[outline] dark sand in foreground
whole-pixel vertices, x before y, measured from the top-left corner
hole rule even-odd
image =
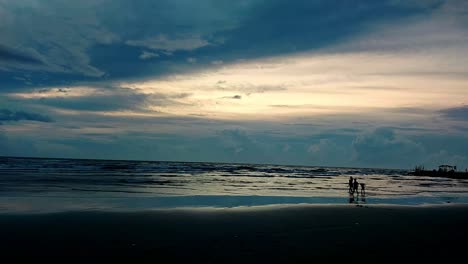
[[[28,259],[40,262],[65,262],[76,261],[92,263],[102,260],[106,262],[125,260],[133,262],[170,263],[178,262],[193,263],[279,263],[305,262],[311,263],[316,260],[329,261],[335,259],[377,263],[389,260],[406,260],[410,257],[423,261],[438,258],[453,260],[468,254],[468,206],[383,206],[359,207],[349,206],[278,206],[251,208],[217,209],[192,209],[162,210],[139,212],[77,212],[42,214],[0,214],[1,254],[4,258]]]

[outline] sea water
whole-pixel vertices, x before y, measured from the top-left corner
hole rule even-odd
[[[189,207],[229,207],[286,204],[396,204],[408,205],[456,203],[468,203],[468,180],[415,176],[410,176],[407,170],[364,168],[352,168],[305,166],[297,166],[195,162],[132,161],[68,159],[45,159],[0,157],[0,212],[51,212],[73,210],[138,210]],[[348,190],[348,180],[351,176],[366,185],[366,195],[349,195]]]

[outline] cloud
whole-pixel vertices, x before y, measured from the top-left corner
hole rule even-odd
[[[185,104],[181,100],[188,98],[192,94],[188,93],[164,93],[150,92],[144,93],[137,89],[124,88],[104,85],[93,87],[79,87],[43,89],[22,93],[9,94],[10,100],[14,100],[18,103],[25,105],[36,106],[44,106],[61,109],[65,109],[89,112],[103,112],[129,110],[139,112],[147,112],[156,111],[151,108],[158,107],[175,106]]]
[[[188,61],[186,62],[192,63],[196,63],[197,61],[197,59],[192,57],[190,57],[186,59]]]
[[[80,74],[91,77],[103,76],[104,72],[92,66],[90,62],[91,60],[88,54],[88,49],[97,44],[110,44],[119,38],[101,25],[96,14],[99,1],[85,1],[78,3],[65,3],[58,1],[43,1],[25,2],[10,1],[2,3],[1,8],[10,15],[6,24],[0,24],[0,32],[3,46],[11,50],[13,46],[18,54],[33,54],[36,59],[43,63],[32,68],[31,65],[24,65],[20,67],[16,64],[2,64],[5,69],[18,69],[73,74]]]
[[[404,1],[397,0],[389,2],[396,7],[402,8],[426,10],[422,16],[409,16],[398,21],[382,23],[377,23],[369,26],[369,31],[364,34],[357,34],[347,42],[338,43],[325,49],[331,52],[401,52],[431,54],[442,54],[448,57],[454,56],[450,53],[459,53],[466,49],[464,43],[468,40],[466,32],[468,5],[465,1],[451,0],[425,0]],[[436,69],[432,72],[427,72],[423,71],[419,73],[432,75],[444,73],[458,74],[460,73],[448,71],[448,65],[443,65],[446,67]],[[411,75],[417,74],[419,69],[401,71]]]
[[[454,165],[455,166],[459,166],[459,169],[464,170],[462,169],[468,167],[468,157],[467,155],[463,155],[452,153],[444,149],[437,151],[431,154],[425,159],[424,164],[430,164],[432,168],[436,168],[437,165],[446,164]]]
[[[272,160],[276,160],[274,153],[278,153],[282,149],[284,144],[268,144],[268,140],[266,140],[241,128],[229,128],[218,132],[215,139],[220,142],[218,143],[228,154],[231,160],[230,162],[255,162],[264,163]]]
[[[222,98],[231,99],[240,99],[238,100],[242,99],[242,96],[240,95],[236,95],[232,96],[227,96]]]
[[[203,0],[195,2],[183,0],[161,0],[156,2],[149,0],[142,0],[137,3],[126,0],[87,0],[71,3],[52,1],[0,1],[0,33],[2,39],[0,44],[8,50],[8,57],[12,58],[11,50],[15,51],[16,58],[25,61],[25,57],[16,55],[25,54],[42,62],[42,65],[26,65],[0,59],[0,76],[3,86],[25,87],[24,83],[16,81],[5,82],[5,79],[10,79],[11,74],[1,75],[2,70],[31,74],[32,83],[47,86],[57,85],[62,81],[76,82],[85,80],[94,82],[97,77],[119,79],[125,77],[162,74],[173,71],[185,58],[195,56],[186,52],[222,43],[222,37],[213,36],[214,32],[234,28],[257,0],[247,1],[219,1]],[[136,53],[140,53],[139,47],[147,47],[158,51],[160,55],[172,55],[172,58],[159,67],[141,61]],[[171,54],[177,51],[185,52],[180,56]]]
[[[43,156],[55,156],[59,153],[71,157],[197,161],[235,162],[343,166],[407,168],[411,168],[420,163],[429,168],[444,163],[452,163],[460,167],[468,166],[467,159],[468,139],[464,134],[458,136],[420,132],[411,136],[400,131],[389,128],[379,128],[374,130],[324,129],[320,123],[314,127],[299,127],[289,128],[285,125],[260,121],[251,122],[229,121],[222,121],[199,117],[161,116],[103,116],[91,113],[70,116],[58,115],[56,123],[47,123],[48,129],[32,126],[27,129],[33,133],[20,129],[24,124],[13,122],[4,128],[23,132],[11,133],[5,130],[8,136],[2,142],[9,150],[0,149],[0,152],[14,153],[18,155],[29,155],[28,148],[35,149],[34,155]]]
[[[16,137],[11,133],[7,134],[0,130],[0,156],[35,156],[40,155],[40,152],[37,152],[35,145],[35,140],[29,138]]]
[[[42,61],[34,57],[27,54],[24,54],[4,46],[0,45],[0,61],[10,61],[23,64],[42,64]]]
[[[412,8],[410,7],[417,8],[433,8],[433,7],[441,5],[445,1],[443,0],[393,0],[389,2],[391,3],[390,4],[403,7],[407,7]]]
[[[201,36],[193,35],[182,35],[175,37],[171,38],[163,34],[161,34],[156,36],[149,38],[141,40],[129,40],[125,42],[127,45],[140,47],[144,47],[155,50],[162,50],[168,52],[172,52],[180,50],[184,50],[188,51],[197,49],[211,44],[205,40]]]
[[[388,5],[389,1],[363,1],[358,5],[345,2],[297,1],[292,2],[251,0],[241,1],[218,1],[202,0],[195,3],[186,0],[156,1],[143,0],[136,3],[126,0],[110,1],[106,0],[92,1],[87,0],[74,3],[64,3],[59,1],[5,2],[0,7],[0,14],[4,14],[0,29],[4,47],[26,47],[38,54],[44,63],[42,70],[95,77],[100,77],[112,71],[109,65],[99,63],[103,59],[95,47],[106,46],[114,58],[135,52],[131,47],[141,47],[171,53],[182,50],[184,58],[198,54],[205,58],[203,62],[208,65],[212,62],[221,62],[218,58],[223,57],[223,64],[242,58],[247,59],[307,50],[325,46],[367,29],[364,25],[416,15],[422,12],[427,12],[428,7],[406,7],[402,5]],[[182,61],[178,55],[171,59],[176,65]],[[112,73],[111,78],[119,78]],[[125,67],[117,64],[112,67]],[[33,24],[35,30],[30,30]]]
[[[5,63],[0,67],[7,70],[18,69],[32,73],[32,84],[57,85],[58,80],[73,82],[103,78],[117,80],[128,78],[159,76],[213,67],[222,63],[226,65],[241,60],[248,60],[321,49],[340,43],[346,43],[357,35],[368,33],[372,25],[395,23],[403,19],[431,13],[438,5],[406,5],[390,0],[378,1],[364,0],[357,4],[334,0],[325,2],[296,0],[287,3],[278,0],[268,1],[259,0],[225,1],[200,0],[195,2],[183,0],[164,0],[158,1],[142,0],[135,3],[125,0],[86,0],[72,3],[57,1],[5,1],[0,6],[0,32],[3,46],[17,49],[19,54],[28,54],[41,61],[43,65],[35,67]],[[149,49],[164,58],[164,62],[152,63],[149,59],[155,57],[149,53],[141,52],[141,48]],[[188,64],[187,58],[197,58],[197,65]],[[23,82],[13,82],[7,85],[25,86]],[[43,79],[43,72],[56,74]]]
[[[372,166],[373,167],[395,167],[393,166],[409,167],[413,166],[421,161],[425,153],[425,149],[420,143],[416,142],[405,136],[398,134],[392,129],[382,127],[358,136],[352,141],[352,145],[354,152],[353,158],[355,162]]]
[[[223,61],[221,60],[215,60],[211,61],[211,64],[214,65],[222,65],[223,63]]]
[[[53,120],[48,116],[35,113],[33,113],[22,111],[13,111],[6,109],[0,109],[0,121],[17,121],[26,120],[30,121],[47,122],[52,122]]]
[[[143,94],[132,93],[123,91],[114,91],[108,94],[99,94],[86,96],[70,97],[61,97],[47,98],[35,99],[34,102],[41,105],[51,106],[56,108],[89,111],[105,111],[128,110],[133,110],[142,108],[145,103],[147,96]]]
[[[431,6],[403,5],[389,4],[393,1],[362,1],[358,3],[334,0],[330,1],[291,1],[287,2],[276,0],[272,1],[266,1],[253,8],[246,19],[242,20],[237,27],[226,31],[217,33],[226,39],[223,46],[224,58],[258,58],[321,49],[339,43],[344,43],[357,35],[368,33],[369,25],[375,25],[387,23],[394,23],[402,19],[430,12],[438,6]]]
[[[139,57],[139,58],[143,60],[147,60],[153,58],[159,57],[159,54],[151,52],[146,51],[142,51],[142,52]]]
[[[33,71],[43,71],[55,73],[76,74],[92,77],[98,77],[104,75],[102,71],[91,65],[88,49],[96,44],[107,44],[119,39],[116,35],[105,29],[99,22],[96,14],[99,1],[83,1],[79,3],[65,3],[58,1],[11,2],[11,1],[0,6],[2,10],[10,15],[9,23],[0,26],[0,33],[2,37],[2,44],[6,47],[17,47],[18,52],[23,53],[33,54],[43,62],[41,66],[19,68]],[[18,68],[15,64],[5,64],[4,67],[11,68]]]
[[[308,158],[310,163],[319,166],[340,164],[340,166],[345,166],[350,164],[351,156],[351,150],[349,146],[349,142],[341,142],[335,135],[335,139],[329,135],[322,135],[326,138],[320,138],[317,143],[312,144],[307,147],[307,154],[305,154]]]
[[[38,154],[68,153],[73,156],[172,159],[309,164],[410,167],[431,157],[434,163],[437,159],[460,160],[468,156],[464,126],[467,114],[465,107],[459,107],[466,96],[466,64],[459,56],[466,53],[467,32],[466,5],[465,1],[371,0],[354,1],[252,0],[233,1],[141,0],[84,0],[71,3],[60,1],[0,1],[0,80],[1,86],[0,105],[11,112],[1,114],[4,119],[32,120],[41,118],[30,114],[41,113],[43,121],[48,119],[44,113],[52,113],[56,122],[38,125],[30,122],[11,122],[1,128],[8,134],[9,148],[26,153],[19,142],[35,143]],[[461,129],[449,130],[456,123]]]
[[[277,85],[258,84],[254,84],[247,82],[229,82],[225,80],[220,80],[215,83],[217,90],[228,91],[235,91],[244,93],[248,95],[258,93],[262,93],[274,91],[283,91],[287,90],[286,86],[281,84]]]
[[[457,107],[445,109],[440,111],[441,115],[445,118],[451,120],[468,121],[468,106],[460,106],[462,107]]]

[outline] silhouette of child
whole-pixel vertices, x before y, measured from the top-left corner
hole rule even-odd
[[[349,193],[352,193],[353,191],[353,178],[354,177],[350,176],[349,181]]]
[[[365,183],[360,183],[361,189],[361,194],[364,195],[365,195]]]
[[[358,183],[356,178],[354,178],[353,187],[353,194],[354,192],[358,193],[358,187],[359,183]]]

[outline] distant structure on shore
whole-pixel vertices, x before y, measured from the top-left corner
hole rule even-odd
[[[410,172],[409,175],[420,176],[438,177],[442,177],[460,179],[468,179],[468,172],[458,171],[456,166],[448,165],[443,164],[445,165],[440,165],[438,170],[425,170],[424,166],[416,166],[414,170],[415,171]]]

